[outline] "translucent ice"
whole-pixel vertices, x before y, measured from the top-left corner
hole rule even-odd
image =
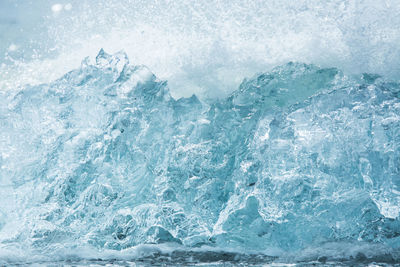
[[[355,242],[379,245],[391,250],[400,248],[400,84],[386,81],[378,75],[365,74],[360,78],[350,78],[335,68],[322,69],[312,65],[289,63],[246,80],[227,98],[205,103],[194,96],[176,100],[170,96],[166,82],[158,80],[145,66],[131,66],[125,53],[110,55],[101,50],[94,64],[85,59],[80,68],[72,71],[52,83],[25,87],[16,91],[1,92],[0,97],[0,235],[0,249],[21,249],[39,254],[84,247],[100,250],[122,250],[143,244],[173,243],[191,248],[211,247],[249,251],[265,251],[275,249],[292,253],[322,244],[338,242]]]

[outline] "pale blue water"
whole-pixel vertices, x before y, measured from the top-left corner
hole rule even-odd
[[[260,30],[268,24],[267,16],[261,15],[257,25],[250,17],[243,22],[236,14],[256,15],[258,11],[272,12],[269,5],[254,1],[250,10],[236,2],[228,13],[222,12],[225,2],[219,4],[208,2],[201,6],[182,5],[181,14],[197,14],[207,20],[198,21],[193,18],[170,18],[163,10],[164,2],[152,7],[139,2],[110,3],[107,8],[85,2],[44,2],[42,7],[30,2],[4,2],[0,4],[3,11],[1,49],[6,50],[0,76],[0,264],[75,265],[192,265],[213,266],[298,264],[337,265],[397,264],[400,258],[400,84],[396,81],[398,65],[394,60],[400,52],[395,45],[390,52],[384,48],[398,37],[397,21],[381,19],[380,24],[369,24],[374,16],[366,11],[377,7],[370,3],[332,2],[327,10],[317,12],[320,2],[301,4],[292,11],[289,5],[270,2],[286,16],[291,12],[311,20],[298,25],[291,23],[279,28],[289,30],[300,39],[285,53],[277,46],[273,55],[289,63],[279,64],[280,59],[254,60],[259,55],[243,42],[252,32],[265,42],[271,33]],[[372,43],[360,44],[349,39],[335,47],[295,46],[306,36],[312,21],[328,16],[327,28],[345,31],[340,18],[363,17],[352,9],[361,7],[371,30],[387,31],[392,28],[392,35],[380,37],[381,51]],[[168,21],[173,30],[189,30],[175,26],[187,21],[205,39],[214,39],[214,51],[208,51],[205,43],[195,43],[198,35],[167,35],[160,21],[138,23],[140,16],[132,7],[137,7],[142,15],[151,11]],[[120,47],[128,52],[109,54],[96,46],[110,46],[106,36],[119,36],[113,48],[145,40],[155,41],[154,37],[141,37],[128,26],[134,25],[165,37],[169,42],[140,43],[133,47]],[[213,12],[225,15],[225,19],[244,23],[239,26],[215,23],[221,32],[206,27]],[[28,35],[10,35],[6,26],[32,29]],[[387,0],[383,11],[389,18],[399,7]],[[28,7],[36,8],[31,17],[18,19],[16,12],[26,12]],[[363,66],[356,59],[364,57],[368,50],[374,58],[381,54],[380,61],[365,57]],[[274,41],[283,41],[288,36],[276,34],[261,51]],[[237,31],[242,34],[226,37],[221,29]],[[353,51],[352,56],[333,57],[339,51]],[[89,56],[79,65],[75,61],[85,51]],[[128,61],[130,57],[139,62],[149,60],[149,67]],[[99,37],[82,39],[89,30]],[[298,59],[315,60],[314,64],[297,63]],[[241,68],[255,73],[245,79]],[[92,12],[100,24],[89,24]],[[132,14],[132,20],[127,17],[114,18],[115,14]],[[85,46],[100,52],[93,58]],[[348,71],[346,64],[352,65],[359,74]],[[59,29],[69,27],[72,32],[70,36]],[[225,45],[236,42],[236,48],[231,50]],[[89,25],[85,28],[75,27],[84,21]],[[239,58],[240,51],[253,58]],[[152,72],[152,67],[160,71],[162,78]],[[380,74],[367,74],[371,69]],[[321,57],[325,49],[328,59]],[[194,53],[195,47],[202,55]]]

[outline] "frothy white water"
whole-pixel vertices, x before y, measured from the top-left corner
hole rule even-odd
[[[36,3],[20,2],[17,10],[31,11],[30,16],[41,16],[41,19],[24,21],[20,16],[21,24],[17,27],[30,29],[20,34],[28,36],[19,43],[4,44],[19,49],[7,52],[5,63],[0,69],[1,77],[0,88],[7,89],[26,83],[34,84],[51,81],[80,64],[81,59],[89,55],[94,56],[101,47],[111,52],[122,50],[126,51],[133,64],[145,64],[161,78],[168,80],[174,97],[187,96],[195,93],[204,97],[220,96],[235,89],[243,78],[288,61],[299,61],[326,66],[336,66],[350,73],[370,72],[383,74],[390,78],[396,78],[400,72],[400,49],[398,45],[400,38],[400,2],[396,0],[345,0],[255,1],[203,1],[199,2],[183,1],[147,1],[135,0],[113,1],[52,1],[42,0]]]

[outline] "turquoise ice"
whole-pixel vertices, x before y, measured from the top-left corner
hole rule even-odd
[[[298,63],[289,63],[244,80],[238,89],[227,97],[206,101],[195,96],[177,99],[171,98],[167,82],[158,79],[146,66],[133,66],[123,52],[111,55],[101,50],[93,63],[85,59],[81,66],[53,82],[0,93],[0,250],[12,251],[21,250],[37,255],[56,254],[61,250],[87,247],[99,251],[122,251],[142,244],[171,244],[189,249],[210,248],[239,251],[295,253],[311,248],[343,243],[375,248],[362,252],[368,256],[379,250],[388,253],[400,249],[400,86],[377,75],[365,74],[358,78],[346,76],[340,70]]]

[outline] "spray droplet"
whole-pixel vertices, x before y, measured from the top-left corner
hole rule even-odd
[[[8,49],[9,52],[12,52],[17,50],[18,49],[17,45],[13,44],[11,44]]]
[[[51,8],[52,12],[56,13],[60,12],[63,8],[64,7],[60,4],[53,4]]]
[[[68,11],[72,9],[72,5],[73,4],[69,3],[65,5],[64,8],[67,12]]]

